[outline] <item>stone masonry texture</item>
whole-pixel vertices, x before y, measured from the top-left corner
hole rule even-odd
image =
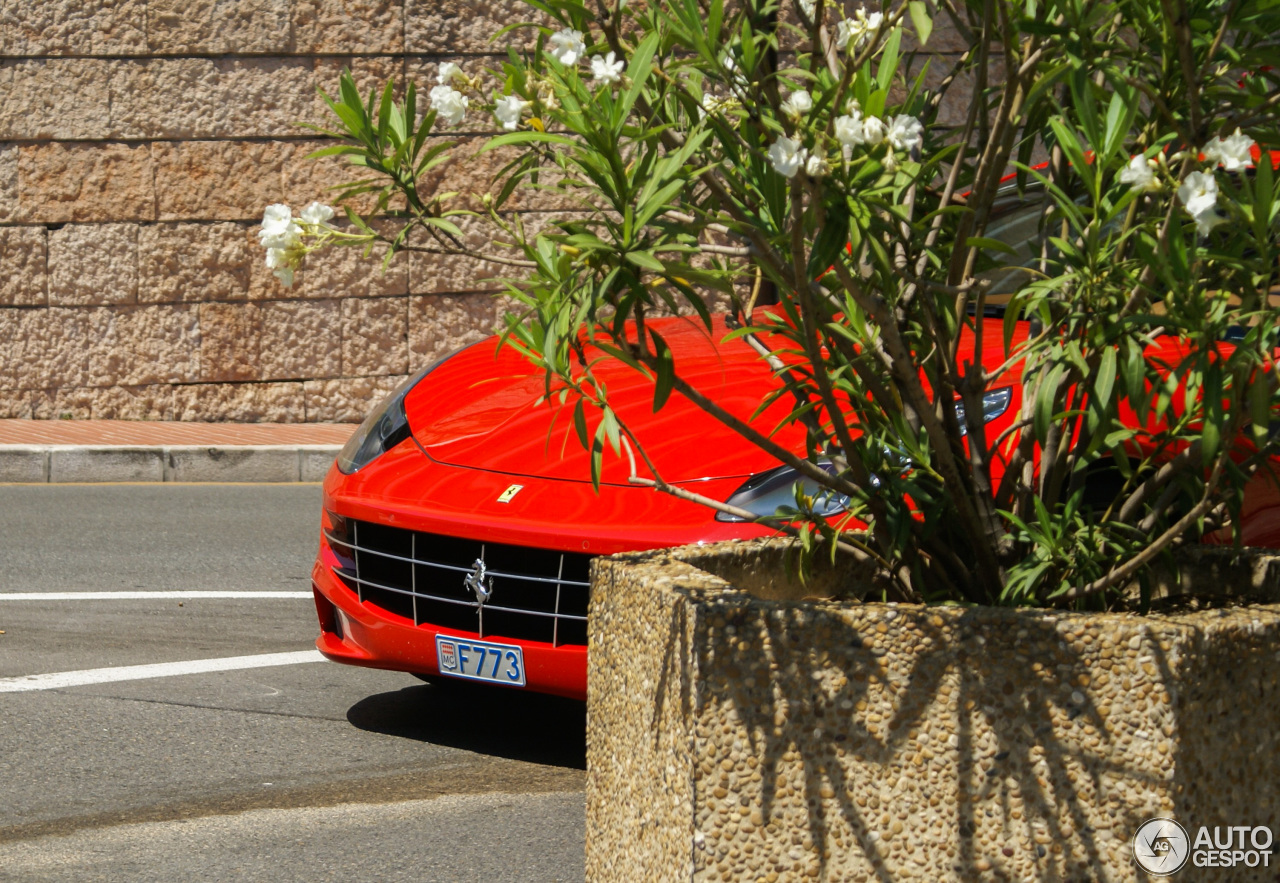
[[[766,600],[734,587],[785,571],[771,544],[728,543],[599,559],[593,565],[588,685],[587,881],[651,881],[1146,881],[1130,857],[1136,827],[1154,816],[1177,818],[1190,832],[1227,825],[1280,826],[1280,606],[1273,603],[1171,615],[1083,614],[1031,609],[951,608],[852,602]],[[1251,592],[1250,573],[1267,573],[1265,599],[1280,600],[1280,558],[1263,556],[1222,569],[1224,583]],[[1207,870],[1187,864],[1181,879],[1224,881],[1277,880],[1273,853],[1270,866]]]
[[[499,27],[539,16],[518,0],[0,0],[0,418],[94,418],[256,421],[356,421],[399,380],[499,327],[508,301],[496,297],[502,266],[431,254],[402,255],[385,270],[353,250],[320,255],[285,289],[268,272],[255,233],[265,205],[284,201],[297,211],[313,200],[328,201],[328,187],[360,177],[335,159],[308,161],[305,156],[322,144],[298,122],[326,123],[327,109],[316,88],[336,92],[339,72],[349,67],[363,91],[412,77],[426,96],[443,61],[455,62],[474,76],[499,67],[512,37],[491,41]],[[457,206],[479,209],[493,174],[514,155],[508,150],[475,156],[486,134],[482,126],[463,131],[453,158],[428,176],[428,186],[459,193]],[[579,205],[543,191],[516,191],[508,205],[534,230]],[[463,222],[468,244],[489,249],[492,237],[477,223]],[[956,55],[944,35],[934,38],[935,51]]]

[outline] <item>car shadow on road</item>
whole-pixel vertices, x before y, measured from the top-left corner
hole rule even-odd
[[[354,727],[368,731],[527,762],[578,769],[586,769],[585,741],[586,719],[585,702],[482,685],[424,684],[366,697],[348,709],[347,719]]]

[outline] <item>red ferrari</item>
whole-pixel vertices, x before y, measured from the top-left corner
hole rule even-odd
[[[407,382],[370,415],[343,450],[324,482],[323,534],[312,578],[321,628],[317,648],[333,661],[411,672],[429,679],[440,676],[487,682],[583,699],[586,693],[588,563],[594,555],[765,535],[771,531],[750,523],[728,521],[705,507],[629,483],[627,459],[606,460],[599,494],[592,487],[586,453],[573,434],[570,406],[539,404],[544,376],[520,355],[491,338],[451,355]],[[773,514],[779,505],[793,503],[796,475],[676,394],[658,414],[653,414],[651,382],[618,362],[603,374],[618,412],[637,432],[664,480],[762,514]],[[774,382],[766,365],[744,341],[718,343],[728,329],[719,319],[710,334],[693,320],[675,318],[652,323],[673,349],[682,377],[739,417],[748,420]],[[1244,543],[1253,546],[1280,546],[1280,496],[1269,482],[1258,478],[1245,498]],[[985,417],[996,435],[1019,413],[1017,373],[985,395]],[[985,351],[996,366],[1005,351],[1000,321],[987,322]],[[803,450],[799,428],[777,440]],[[768,411],[753,422],[768,431],[778,416]]]

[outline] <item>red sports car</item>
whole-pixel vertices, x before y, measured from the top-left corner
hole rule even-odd
[[[408,381],[371,414],[344,449],[325,481],[322,541],[312,578],[321,628],[317,648],[333,661],[411,672],[425,677],[450,676],[585,699],[589,559],[596,555],[768,534],[767,528],[729,520],[702,506],[629,483],[626,459],[606,460],[599,494],[592,488],[586,454],[574,436],[570,408],[537,403],[544,390],[544,375],[517,353],[489,338],[452,355]],[[762,514],[773,514],[779,505],[793,503],[796,475],[676,394],[658,414],[652,413],[653,385],[637,373],[617,363],[603,375],[619,413],[635,428],[664,480]],[[718,343],[728,330],[718,319],[710,335],[695,321],[675,318],[653,323],[671,347],[682,376],[741,419],[749,419],[774,381],[757,353],[742,341]],[[1246,496],[1245,545],[1280,546],[1280,497],[1271,483],[1258,478]],[[995,437],[1019,413],[1017,374],[1011,371],[1007,385],[996,384],[984,400]],[[996,366],[1004,356],[1001,322],[987,322],[985,352]],[[774,437],[803,451],[800,428]],[[777,423],[777,414],[766,412],[753,421],[767,431]]]

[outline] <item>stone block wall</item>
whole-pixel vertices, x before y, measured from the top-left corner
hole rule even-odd
[[[267,271],[254,232],[266,204],[283,201],[298,209],[350,175],[335,161],[303,161],[318,144],[297,121],[323,122],[327,113],[315,87],[335,91],[340,70],[349,66],[364,89],[407,76],[433,85],[437,64],[450,59],[473,71],[493,63],[488,37],[515,15],[516,2],[469,0],[0,0],[0,417],[290,421],[358,421],[374,399],[411,372],[490,331],[501,318],[501,303],[489,295],[497,269],[454,258],[400,257],[385,275],[354,251],[334,251],[312,262],[289,290]],[[455,162],[436,173],[439,188],[464,191],[471,205],[501,158]],[[519,209],[548,208],[526,198]]]
[[[500,320],[503,304],[489,295],[500,269],[457,258],[402,255],[385,276],[354,252],[332,252],[312,262],[289,290],[266,270],[254,233],[265,205],[283,201],[298,209],[350,176],[337,160],[303,161],[318,144],[297,121],[324,122],[327,112],[315,87],[335,91],[340,70],[349,66],[365,91],[392,77],[433,85],[439,63],[453,61],[472,74],[499,64],[491,34],[530,13],[520,0],[0,0],[0,416],[258,421],[353,421],[404,375],[489,332]],[[463,130],[453,161],[432,173],[438,189],[461,192],[458,205],[479,208],[479,194],[511,154],[472,155],[487,133]],[[536,228],[547,211],[568,208],[543,191],[525,191],[510,202]],[[954,36],[938,32],[929,45],[946,69],[957,54]],[[470,245],[484,246],[484,233],[474,230]]]

